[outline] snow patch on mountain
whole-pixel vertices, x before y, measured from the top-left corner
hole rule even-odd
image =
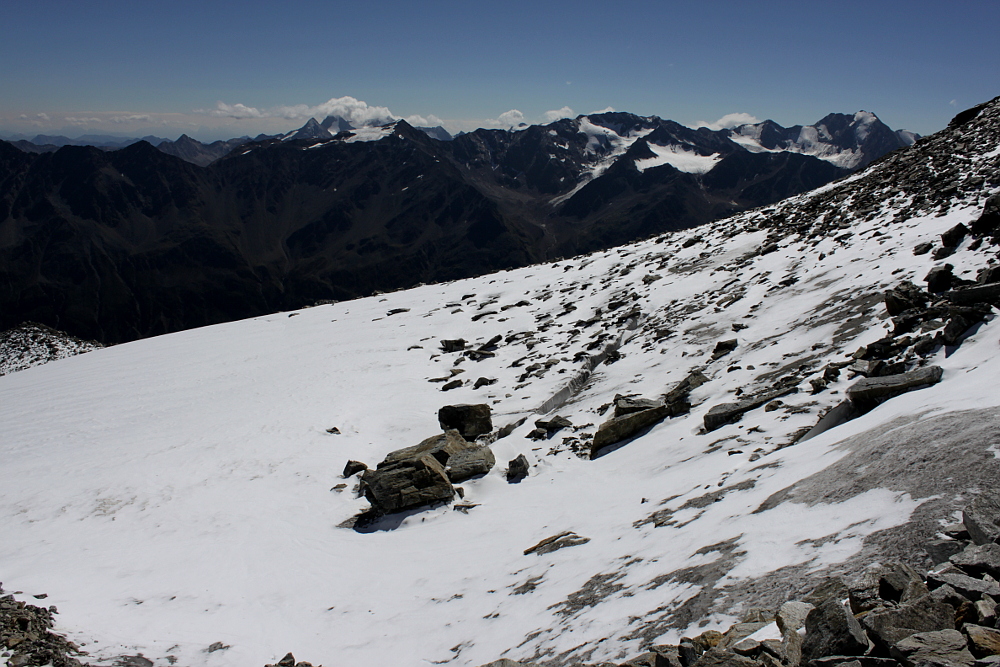
[[[637,159],[634,164],[640,172],[665,164],[669,164],[680,171],[699,174],[709,172],[721,158],[721,154],[702,155],[686,147],[677,145],[661,146],[651,143],[647,145],[656,156],[652,158]]]

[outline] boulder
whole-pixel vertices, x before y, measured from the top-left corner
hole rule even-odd
[[[706,431],[710,432],[726,424],[739,419],[744,413],[766,404],[775,399],[798,391],[796,386],[780,388],[749,396],[736,402],[720,404],[712,407],[704,416],[704,426]]]
[[[438,417],[441,427],[446,430],[455,429],[466,439],[474,439],[479,436],[492,432],[491,409],[488,404],[460,404],[444,406],[438,411]]]
[[[564,428],[572,427],[572,423],[566,418],[558,415],[548,420],[535,420],[536,431],[541,431],[543,438],[551,438],[555,433]]]
[[[779,609],[775,617],[775,621],[782,634],[789,632],[796,632],[804,626],[807,615],[815,606],[806,602],[796,601],[790,601],[783,604]]]
[[[984,492],[976,496],[963,511],[963,522],[973,542],[980,545],[996,542],[1000,542],[1000,495],[990,492]]]
[[[445,470],[451,483],[459,483],[476,476],[487,474],[494,466],[497,460],[489,446],[483,446],[459,451],[449,457]]]
[[[896,643],[892,650],[892,656],[904,663],[907,667],[972,667],[975,659],[968,649],[964,635],[956,629],[917,633]]]
[[[939,366],[929,366],[900,374],[880,377],[862,379],[847,389],[847,397],[857,408],[863,412],[870,410],[885,400],[919,387],[935,384],[941,380],[944,371]]]
[[[429,437],[414,446],[392,451],[384,459],[377,467],[381,469],[409,459],[414,459],[424,455],[431,455],[443,466],[448,464],[450,456],[464,450],[476,447],[475,445],[468,442],[455,430],[449,430],[444,433]]]
[[[970,306],[982,303],[996,305],[1000,305],[1000,282],[991,282],[983,284],[954,289],[945,292],[941,295],[951,303],[962,306]]]
[[[465,350],[467,342],[463,339],[454,339],[452,340],[440,340],[442,351],[446,353],[460,352]]]
[[[856,618],[838,600],[830,598],[820,604],[808,613],[805,623],[806,633],[802,647],[802,660],[806,661],[826,656],[837,655],[851,656],[864,654],[868,648],[868,639]]]
[[[926,632],[947,629],[954,629],[955,621],[955,611],[952,606],[930,595],[926,595],[918,599],[898,607],[874,611],[864,616],[862,622],[872,639],[883,648],[888,649],[897,642],[917,632]]]
[[[990,542],[989,543],[970,545],[960,552],[950,557],[949,562],[971,575],[979,577],[986,574],[1000,580],[1000,545]]]
[[[529,464],[526,458],[523,454],[519,454],[517,457],[509,462],[506,476],[509,482],[519,482],[527,476],[529,471]]]
[[[614,406],[614,417],[618,417],[640,411],[659,407],[663,405],[662,401],[631,396],[626,396],[616,395],[613,402]]]
[[[367,470],[362,477],[362,489],[375,510],[382,513],[392,513],[433,503],[450,501],[454,495],[454,489],[441,463],[433,456],[428,453],[415,458],[411,458],[374,470]]]
[[[600,425],[591,445],[591,459],[595,458],[600,450],[605,447],[622,441],[632,437],[670,415],[670,408],[660,403],[655,407],[649,408],[636,412],[632,412],[618,417],[614,417]]]
[[[691,667],[759,667],[758,663],[752,659],[737,654],[717,647],[708,650],[699,657]]]
[[[961,223],[959,223],[942,234],[941,237],[942,242],[945,247],[953,248],[957,247],[962,240],[970,231],[968,227]]]
[[[927,302],[927,293],[909,281],[903,281],[894,288],[886,291],[884,298],[887,313],[891,316],[895,316],[900,314],[909,309],[918,308],[925,306]]]
[[[1000,597],[1000,585],[995,582],[986,581],[955,572],[933,572],[928,574],[928,582],[933,586],[949,585],[964,597],[974,601],[985,595],[988,595],[995,598]]]
[[[975,656],[980,658],[992,655],[1000,655],[1000,631],[995,629],[973,624],[965,624],[962,630],[968,638],[971,651]]]
[[[977,220],[972,223],[971,229],[972,233],[978,236],[991,235],[995,236],[1000,225],[1000,194],[994,194],[986,200],[983,212]]]
[[[935,267],[926,275],[924,279],[927,283],[927,290],[932,293],[938,293],[943,292],[949,289],[954,285],[956,278],[953,273],[954,266],[950,264],[946,264],[942,266]]]
[[[738,339],[727,339],[729,340],[718,341],[712,353],[712,359],[715,360],[724,356],[735,350],[738,345]]]

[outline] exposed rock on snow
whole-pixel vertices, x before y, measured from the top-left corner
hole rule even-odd
[[[25,322],[19,326],[0,333],[0,376],[69,357],[105,347],[96,341],[85,341],[47,326],[31,322]]]

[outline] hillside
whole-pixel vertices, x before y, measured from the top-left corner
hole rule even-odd
[[[732,624],[753,607],[770,608],[811,590],[827,576],[856,574],[871,562],[900,559],[924,571],[940,560],[931,544],[977,494],[1000,484],[996,431],[1000,420],[996,302],[1000,174],[1000,98],[956,118],[949,128],[818,190],[707,225],[565,260],[125,343],[0,377],[4,482],[0,489],[2,585],[58,606],[57,627],[99,662],[140,655],[154,665],[264,665],[290,652],[315,665],[481,665],[501,657],[557,665],[624,660],[650,647]],[[340,475],[349,459],[374,467],[390,453],[441,433],[438,409],[455,404],[488,404],[493,414],[489,444],[497,463],[489,473],[460,482],[462,497],[372,518],[369,500],[354,493],[359,478]],[[597,430],[629,396],[674,406],[636,435],[593,450]],[[916,371],[915,390],[879,402],[856,387],[868,375],[881,387]],[[528,475],[508,480],[506,468],[523,454]]]

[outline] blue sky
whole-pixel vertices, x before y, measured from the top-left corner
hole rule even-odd
[[[890,126],[926,134],[941,129],[956,112],[1000,94],[1000,49],[996,47],[1000,5],[997,1],[825,2],[648,2],[536,1],[478,2],[384,0],[380,3],[229,1],[155,3],[111,0],[9,1],[3,7],[5,30],[0,45],[0,132],[85,134],[89,133],[154,134],[173,139],[183,132],[205,139],[290,130],[334,107],[372,119],[384,114],[465,130],[512,121],[542,122],[561,113],[586,113],[607,108],[659,116],[691,125],[738,113],[787,125],[813,123],[829,112],[873,111]]]

